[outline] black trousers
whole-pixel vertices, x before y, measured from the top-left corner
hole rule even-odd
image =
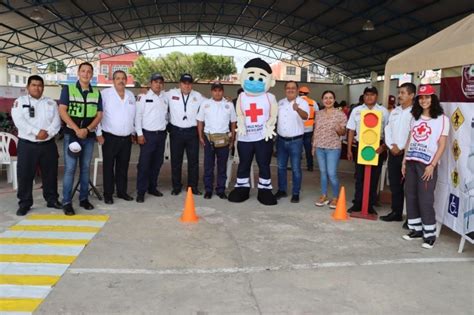
[[[128,175],[128,170],[131,152],[131,136],[117,136],[103,131],[103,134],[105,141],[102,147],[103,153],[103,175],[104,197],[110,198],[114,193],[114,184],[116,185],[117,193],[119,195],[127,193]]]
[[[227,173],[226,175],[228,156],[229,158],[229,147],[214,148],[211,144],[206,135],[205,139],[204,154],[204,181],[205,191],[212,193],[214,184],[214,173],[215,165],[217,165],[216,193],[221,193],[225,191],[225,183],[227,179]]]
[[[402,216],[403,212],[404,198],[404,179],[401,172],[403,157],[403,153],[396,156],[389,152],[388,165],[388,173],[390,188],[392,195],[391,199],[392,201],[392,211],[396,213],[397,215]]]
[[[143,135],[145,138],[146,143],[140,146],[140,150],[139,161],[137,167],[137,191],[138,195],[144,195],[147,191],[151,192],[157,190],[157,183],[161,167],[163,163],[166,138],[167,134],[166,131],[151,131],[143,130]]]
[[[188,186],[197,189],[199,172],[199,141],[196,127],[188,128],[181,128],[171,125],[170,128],[170,147],[171,159],[172,181],[173,189],[179,190],[182,189],[182,168],[184,152],[186,151],[186,153],[188,164]]]
[[[371,166],[370,190],[369,197],[369,209],[373,207],[377,198],[377,191],[378,183],[383,163],[387,157],[387,153],[385,151],[379,155],[379,160],[377,166]],[[359,164],[356,161],[356,177],[355,188],[354,205],[356,209],[361,209],[362,206],[363,192],[365,165]],[[356,155],[354,155],[354,160],[357,161],[357,148],[356,150]]]
[[[251,167],[254,156],[258,165],[259,171],[259,183],[258,188],[267,188],[271,189],[271,179],[270,164],[272,156],[273,146],[273,140],[264,141],[266,140],[259,140],[261,141],[249,142],[237,141],[237,148],[239,155],[239,161],[237,173],[237,182],[236,187],[242,186],[246,187],[250,187],[249,180]]]
[[[57,190],[58,158],[58,153],[57,146],[54,139],[41,143],[36,143],[19,139],[17,151],[17,168],[18,188],[17,195],[19,206],[23,208],[30,208],[33,204],[32,190],[33,186],[33,182],[37,166],[39,166],[42,178],[43,194],[44,199],[49,203],[57,201],[59,196]]]

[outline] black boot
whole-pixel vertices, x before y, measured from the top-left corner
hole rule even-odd
[[[273,194],[271,189],[258,189],[258,195],[257,197],[258,201],[264,205],[276,205],[277,203],[277,198]]]
[[[237,187],[233,190],[231,191],[228,197],[228,200],[231,202],[235,202],[237,203],[242,202],[248,199],[249,199],[249,197],[250,187]]]

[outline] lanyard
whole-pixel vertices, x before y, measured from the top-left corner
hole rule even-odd
[[[188,94],[186,98],[185,98],[183,93],[181,92],[183,102],[184,106],[184,111],[186,114],[187,108],[187,104],[189,99],[190,93]]]

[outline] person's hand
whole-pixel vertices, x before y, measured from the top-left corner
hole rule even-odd
[[[97,136],[96,138],[98,143],[101,145],[103,145],[105,141],[104,137],[102,136]]]
[[[349,161],[353,161],[353,155],[350,147],[347,152],[347,160]]]
[[[403,161],[401,170],[402,176],[402,178],[405,178],[406,174],[406,163],[404,162]]]
[[[345,128],[341,126],[337,126],[336,125],[335,130],[338,136],[342,136],[344,134],[345,130]]]
[[[145,138],[142,134],[142,136],[138,136],[137,139],[137,143],[140,145],[144,145],[146,142]]]
[[[275,136],[276,136],[276,132],[274,131],[275,127],[273,126],[269,126],[268,123],[265,126],[264,135],[265,141],[267,141],[271,139]]]
[[[48,135],[47,131],[43,129],[41,129],[36,136],[36,139],[39,140],[43,140],[47,139]]]
[[[293,102],[293,110],[296,111],[299,109],[299,105],[295,102],[297,101]]]
[[[135,135],[131,135],[131,142],[134,144],[138,143],[137,142],[137,136]]]
[[[386,150],[385,145],[384,146],[383,144],[379,146],[376,151],[377,154],[380,154]]]
[[[398,156],[401,152],[401,151],[396,144],[393,144],[393,146],[391,150],[390,148],[391,153],[395,156]]]
[[[426,166],[423,174],[421,178],[422,180],[427,181],[431,180],[433,177],[434,168],[436,168],[431,164]]]
[[[204,137],[199,137],[200,144],[204,147],[205,147],[205,141]]]
[[[75,131],[77,137],[81,139],[83,139],[87,138],[88,132],[89,131],[85,128],[80,128]]]

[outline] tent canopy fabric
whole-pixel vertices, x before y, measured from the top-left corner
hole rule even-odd
[[[390,58],[387,62],[385,68],[385,78],[390,78],[391,74],[396,74],[434,69],[440,69],[471,64],[474,64],[474,14],[471,14],[465,18],[424,40],[404,51]],[[389,82],[391,81],[386,79],[384,83],[384,100],[388,97],[389,93],[385,92],[389,90]]]

